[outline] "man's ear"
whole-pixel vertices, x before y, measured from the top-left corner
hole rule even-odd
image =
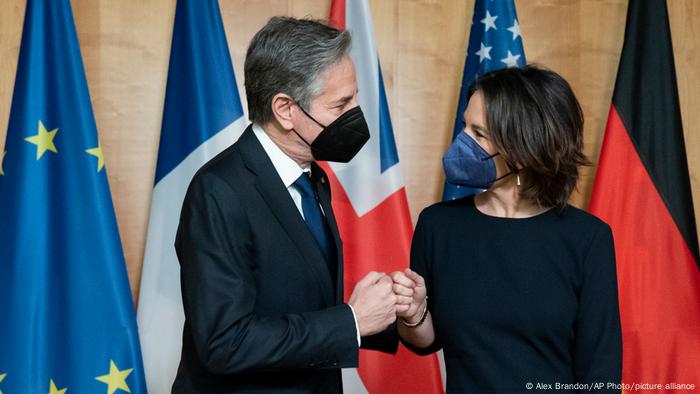
[[[271,107],[273,115],[282,128],[286,130],[290,130],[294,128],[292,120],[292,113],[295,102],[289,95],[282,93],[278,93],[271,99]]]

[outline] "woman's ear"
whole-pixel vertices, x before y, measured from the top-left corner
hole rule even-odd
[[[286,130],[292,130],[294,127],[292,120],[292,108],[295,104],[295,102],[289,95],[282,93],[278,93],[271,99],[271,107],[273,115],[282,128]]]

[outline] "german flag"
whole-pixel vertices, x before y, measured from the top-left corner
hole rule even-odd
[[[693,383],[696,390],[700,387],[700,278],[698,242],[682,128],[666,0],[630,0],[623,49],[589,210],[612,226],[615,239],[620,308],[623,336],[623,383],[646,383],[659,385],[649,392],[672,392]]]

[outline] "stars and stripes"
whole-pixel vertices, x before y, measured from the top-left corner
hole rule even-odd
[[[469,86],[478,75],[500,68],[522,66],[526,64],[525,54],[523,49],[521,32],[513,0],[476,0],[475,5],[459,100],[453,131],[453,140],[462,130],[462,117],[467,105],[467,97]],[[456,199],[481,191],[477,189],[472,189],[446,183],[443,195],[444,200]]]

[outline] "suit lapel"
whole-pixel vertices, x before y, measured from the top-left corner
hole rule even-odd
[[[343,276],[344,262],[342,244],[335,216],[332,207],[332,203],[330,189],[330,183],[324,170],[315,163],[312,163],[312,176],[318,195],[320,204],[323,210],[335,243],[337,256],[337,276],[336,281],[337,285],[336,294],[336,302],[342,302],[344,294],[343,285]]]
[[[259,192],[298,250],[303,260],[309,264],[311,271],[316,277],[321,286],[324,299],[329,306],[335,304],[335,297],[329,271],[322,254],[316,242],[281,180],[269,158],[249,126],[239,140],[239,149],[247,167],[256,173],[256,187]]]

